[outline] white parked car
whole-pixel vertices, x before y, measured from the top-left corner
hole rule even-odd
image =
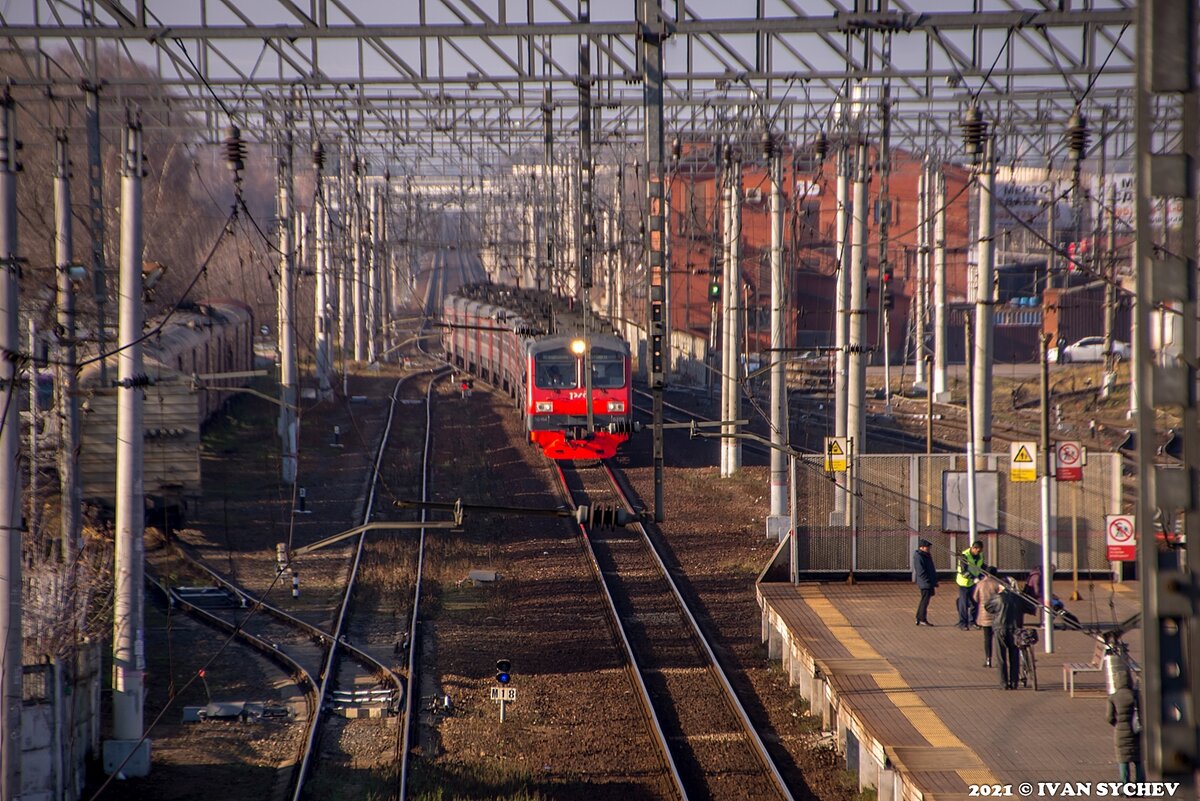
[[[1093,336],[1083,338],[1072,344],[1060,349],[1056,347],[1048,349],[1048,360],[1053,363],[1071,363],[1104,362],[1104,336]],[[1119,360],[1129,360],[1131,355],[1130,344],[1114,340],[1112,347],[1115,357]]]

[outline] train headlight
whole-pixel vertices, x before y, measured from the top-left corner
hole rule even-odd
[[[535,403],[535,411],[539,413],[549,413],[553,411],[553,403],[549,401],[539,401]]]
[[[586,342],[582,339],[574,339],[570,344],[571,352],[577,356],[583,355],[586,350]]]
[[[610,413],[623,413],[625,410],[625,403],[622,401],[609,401],[607,408]]]

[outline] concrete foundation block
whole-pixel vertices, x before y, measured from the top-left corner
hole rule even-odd
[[[120,770],[119,776],[129,778],[146,777],[150,772],[150,740],[106,740],[103,744],[102,752],[104,772],[110,776]]]

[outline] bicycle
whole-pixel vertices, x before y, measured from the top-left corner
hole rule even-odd
[[[1026,687],[1032,686],[1033,690],[1038,691],[1035,654],[1034,647],[1038,641],[1038,630],[1033,628],[1022,628],[1013,633],[1020,655],[1020,665],[1019,674],[1021,686]]]

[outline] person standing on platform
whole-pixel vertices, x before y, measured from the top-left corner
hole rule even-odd
[[[1143,782],[1145,778],[1141,757],[1140,740],[1141,725],[1140,710],[1136,691],[1132,688],[1128,671],[1123,669],[1115,671],[1114,680],[1114,692],[1108,696],[1107,707],[1107,722],[1115,728],[1114,733],[1120,783]]]
[[[982,551],[984,544],[980,541],[976,541],[959,555],[956,578],[958,589],[957,607],[959,616],[958,629],[969,630],[977,614],[978,608],[974,599],[973,591],[983,572],[984,562]]]
[[[920,599],[916,612],[916,625],[933,626],[927,619],[927,610],[930,599],[934,596],[938,581],[937,572],[930,552],[931,542],[925,539],[920,539],[912,557],[912,569],[914,576],[914,580],[920,591]]]
[[[1043,595],[1043,590],[1042,569],[1040,563],[1032,568],[1026,580],[1023,591],[1027,595],[1034,599],[1040,604],[1044,604],[1046,600]],[[1054,567],[1052,564],[1052,571]]]
[[[1029,607],[1024,598],[1017,592],[1014,581],[1010,578],[1008,584],[1001,586],[1000,592],[987,602],[987,610],[993,614],[992,624],[996,642],[1000,682],[1003,689],[1017,689],[1020,678],[1020,653],[1016,638],[1017,632],[1024,627],[1024,616]]]
[[[987,603],[999,593],[1001,585],[996,577],[989,573],[982,578],[975,587],[973,597],[978,610],[976,620],[983,633],[984,655],[985,659],[983,665],[986,669],[992,667],[993,647],[993,616],[987,607]]]

